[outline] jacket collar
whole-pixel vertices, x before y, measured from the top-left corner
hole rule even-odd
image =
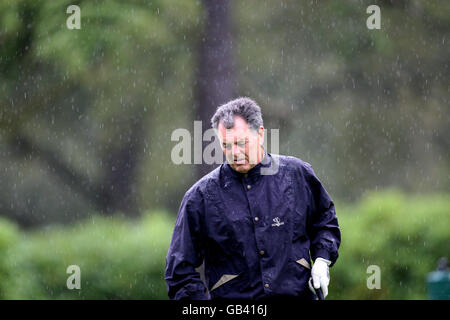
[[[235,178],[239,179],[246,178],[252,179],[259,178],[261,175],[261,168],[268,167],[270,167],[272,162],[272,156],[270,153],[264,152],[264,156],[262,160],[255,166],[246,173],[242,173],[238,172],[233,169],[232,168],[226,160],[223,164],[223,168],[225,175],[226,176]]]

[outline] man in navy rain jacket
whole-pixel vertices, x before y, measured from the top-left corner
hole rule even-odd
[[[226,160],[223,164],[196,182],[186,193],[180,206],[166,262],[165,278],[170,299],[199,299],[232,298],[257,299],[279,297],[296,297],[306,299],[315,299],[307,280],[312,276],[313,286],[319,288],[327,295],[330,277],[328,268],[336,262],[341,237],[333,202],[308,163],[294,157],[269,154],[263,148],[264,130],[260,107],[250,98],[239,98],[219,107],[211,121],[219,137]],[[196,270],[204,263],[204,283]],[[311,257],[314,264],[311,269]]]

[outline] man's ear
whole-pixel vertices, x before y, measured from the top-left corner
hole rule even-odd
[[[263,126],[260,126],[259,130],[258,131],[260,145],[263,145],[264,143],[264,136],[265,130]]]

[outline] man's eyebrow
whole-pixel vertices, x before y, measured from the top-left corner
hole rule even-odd
[[[231,144],[233,143],[246,142],[249,140],[248,137],[244,137],[246,138],[241,138],[235,141],[231,142],[222,142],[222,145]]]

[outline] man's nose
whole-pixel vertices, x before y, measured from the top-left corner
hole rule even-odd
[[[239,155],[240,155],[241,151],[240,147],[236,144],[233,144],[232,151],[233,156],[235,156],[235,157]]]

